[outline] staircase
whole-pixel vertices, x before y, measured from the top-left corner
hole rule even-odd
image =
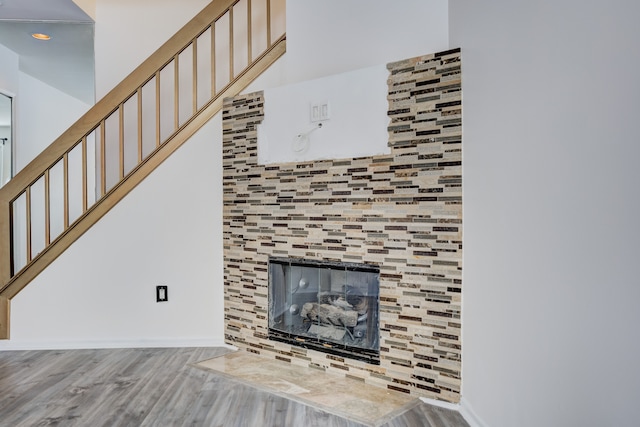
[[[0,190],[0,339],[9,339],[10,301],[41,272],[220,110],[224,98],[236,95],[285,53],[286,45],[285,34],[272,36],[270,0],[247,0],[214,0],[31,162]]]

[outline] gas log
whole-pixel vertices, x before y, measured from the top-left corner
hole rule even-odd
[[[356,327],[358,320],[358,311],[346,310],[337,306],[329,304],[305,303],[302,308],[300,314],[302,318],[314,321],[318,321],[319,323],[337,326]]]
[[[345,328],[339,329],[334,326],[324,326],[313,324],[309,329],[308,334],[315,335],[320,338],[328,339],[336,341],[341,341],[344,337],[346,330]]]

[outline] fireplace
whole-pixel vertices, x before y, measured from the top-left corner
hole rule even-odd
[[[456,403],[460,401],[461,371],[461,324],[463,199],[462,194],[462,102],[460,49],[389,63],[389,154],[302,162],[258,164],[257,126],[264,120],[264,108],[271,94],[258,92],[225,99],[223,111],[223,217],[225,342],[247,351],[287,363],[308,366],[400,392]],[[302,326],[305,321],[285,312],[311,283],[296,290],[296,279],[278,271],[287,287],[269,289],[269,257],[286,257],[284,268],[303,259],[342,261],[379,267],[378,339],[346,350],[346,343],[310,336]],[[371,363],[334,354],[339,351],[353,357],[372,352]],[[270,304],[271,291],[288,300]],[[322,347],[331,353],[315,350]]]
[[[379,267],[366,264],[342,263],[286,258],[269,258],[269,339],[280,341],[337,355],[379,364]]]

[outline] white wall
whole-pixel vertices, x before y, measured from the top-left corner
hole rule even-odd
[[[0,71],[0,90],[7,91],[13,96],[14,108],[14,129],[13,154],[10,149],[5,148],[5,165],[13,159],[15,169],[14,174],[18,172],[82,115],[90,106],[20,71],[19,66],[19,55],[0,46],[2,50],[3,67]],[[18,269],[24,264],[26,257],[26,228],[22,217],[18,214],[15,219],[20,224],[15,231],[16,257]],[[34,254],[40,250],[40,242],[44,243],[44,221],[34,225]],[[34,219],[43,214],[44,206],[35,201],[33,207]]]
[[[19,90],[19,56],[11,50],[0,44],[0,64],[3,64],[0,68],[0,93],[11,97],[14,103]],[[2,186],[11,175],[11,167],[13,155],[12,151],[13,137],[13,133],[10,127],[4,127],[0,132],[0,137],[9,138],[4,146],[0,147],[0,155],[2,158],[2,165],[0,165],[0,186]]]
[[[0,69],[0,90],[16,95],[19,90],[19,56],[11,50],[0,44],[0,62],[2,66]]]
[[[258,81],[250,85],[244,93],[265,89],[265,121],[260,130],[259,157],[260,162],[292,161],[380,154],[388,152],[386,128],[388,121],[386,114],[386,74],[381,81],[380,68],[391,62],[448,49],[448,0],[403,0],[401,4],[380,0],[361,0],[291,1],[286,2],[287,30],[287,52],[282,59],[263,74]],[[309,103],[325,99],[329,101],[333,118],[323,124],[324,128],[310,133],[310,151],[300,154],[294,153],[290,150],[292,138],[313,128],[315,124],[307,120]],[[382,87],[382,92],[376,96],[376,91]],[[363,113],[372,115],[368,119]]]
[[[20,94],[17,100],[16,121],[16,143],[15,152],[16,172],[24,167],[90,108],[90,105],[84,103],[26,74],[21,72],[19,76],[20,88]]]
[[[208,4],[210,0],[182,0],[178,2],[171,0],[156,0],[152,2],[147,0],[96,0],[95,47],[96,95],[99,100],[139,65]]]
[[[638,337],[640,289],[636,267],[640,236],[639,217],[640,148],[636,123],[640,110],[640,57],[638,53],[640,4],[631,1],[585,2],[576,0],[531,2],[451,0],[450,5],[450,44],[462,47],[464,114],[464,182],[463,401],[486,426],[632,426],[640,420],[640,367],[640,343]]]
[[[0,342],[0,348],[48,348],[204,345],[222,344],[223,324],[222,274],[220,264],[213,261],[221,251],[221,193],[212,190],[215,183],[221,182],[221,146],[215,139],[222,132],[220,119],[209,122],[186,144],[66,251],[25,289],[12,300],[11,341]],[[168,285],[169,302],[155,303],[155,285]]]
[[[395,3],[388,0],[325,0],[321,1],[305,0],[287,0],[286,5],[287,54],[264,73],[258,82],[250,85],[245,93],[329,76],[448,49],[448,0],[404,0]],[[276,4],[285,0],[271,1]]]
[[[264,90],[264,120],[258,128],[258,160],[260,164],[358,157],[389,153],[387,128],[389,121],[387,114],[388,106],[386,95],[388,91],[387,80],[389,74],[385,65],[379,65],[340,74]],[[312,120],[311,105],[319,109],[326,105],[328,112],[328,119]]]
[[[217,117],[160,167],[12,301],[12,341],[0,342],[0,348],[35,347],[39,348],[112,346],[218,344],[223,338],[221,123]],[[103,95],[182,25],[204,5],[197,1],[180,3],[163,0],[150,7],[147,0],[98,0],[96,7],[96,62],[98,94]],[[393,42],[396,33],[405,31],[405,22],[391,19],[384,27],[377,29],[380,39],[390,41],[377,45],[380,55],[372,62],[363,57],[349,63],[349,67],[337,66],[320,74],[343,72],[410,56],[416,56],[447,48],[447,26],[413,26],[414,36],[402,42],[402,52],[398,51],[399,39]],[[340,39],[334,32],[347,26],[344,21],[341,28],[336,26],[331,37],[319,39],[315,45],[321,49],[289,49],[285,60],[266,72],[251,89],[256,90],[288,82],[285,77],[295,72],[301,80],[319,77],[314,67],[297,70],[301,64],[337,63],[341,59],[323,55]],[[312,40],[315,36],[304,32],[305,23],[311,27],[319,11],[316,2],[288,2],[287,22],[303,21],[293,34],[288,33],[288,47],[294,39]],[[403,2],[404,13],[409,17],[417,13],[428,16],[433,4],[442,21],[447,19],[446,0],[434,2]],[[169,303],[159,304],[155,302],[154,286],[158,284],[169,285]],[[386,14],[390,2],[378,0],[367,2],[367,8],[380,17]],[[372,21],[353,20],[349,25],[366,31]],[[164,34],[148,43],[148,31]],[[327,2],[325,16],[331,8],[340,12],[335,2]],[[356,57],[361,46],[345,44]],[[299,7],[305,3],[309,9]]]
[[[13,96],[15,104],[14,108],[15,142],[15,163],[16,173],[26,165],[84,113],[90,106],[24,73],[19,70],[19,55],[0,44],[0,90]]]
[[[13,132],[11,126],[0,126],[0,139],[5,139],[4,141],[0,141],[0,186],[4,185],[11,177],[11,173],[12,155],[11,151],[12,137]]]
[[[321,1],[305,0],[288,0],[287,5],[287,80],[291,83],[325,76],[444,50],[448,47],[447,0],[404,0],[397,2],[386,0],[325,0]]]
[[[213,344],[222,342],[222,299],[211,297],[215,289],[222,296],[221,266],[209,261],[221,250],[221,194],[210,190],[212,182],[220,182],[221,141],[215,138],[221,134],[221,124],[214,120],[202,129],[195,137],[77,242],[12,301],[12,340],[0,344],[4,348],[36,347],[41,348],[129,345],[146,345]],[[96,54],[98,94],[102,96],[202,8],[206,2],[156,2],[152,8],[143,0],[135,2],[110,0],[97,2]],[[158,283],[168,285],[170,302],[162,304],[155,303],[155,287]],[[157,38],[148,38],[148,33],[158,34]]]

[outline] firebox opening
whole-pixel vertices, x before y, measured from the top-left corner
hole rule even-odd
[[[379,364],[379,268],[373,265],[284,258],[269,258],[269,339],[275,340],[375,364]]]

